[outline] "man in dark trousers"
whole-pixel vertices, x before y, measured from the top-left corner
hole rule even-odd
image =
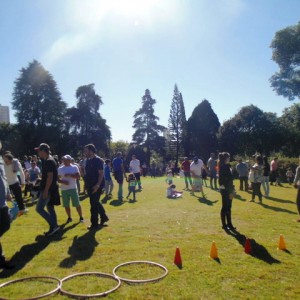
[[[94,230],[99,228],[98,219],[98,215],[100,215],[100,226],[103,226],[109,219],[106,214],[104,208],[100,202],[100,198],[102,191],[104,187],[104,177],[103,166],[104,162],[103,159],[96,155],[96,149],[93,144],[89,144],[84,147],[84,153],[87,159],[85,167],[85,175],[84,180],[88,195],[90,199],[91,224],[87,229],[94,229]]]
[[[57,232],[60,228],[57,223],[57,218],[54,206],[60,204],[58,189],[57,178],[58,180],[57,163],[51,155],[50,148],[48,144],[42,143],[35,149],[37,151],[39,156],[42,160],[42,177],[40,187],[40,196],[36,207],[36,211],[43,217],[50,226],[49,231],[44,234],[47,236],[51,236]],[[47,207],[47,211],[45,210],[45,206]]]
[[[9,187],[6,179],[4,167],[4,163],[1,156],[0,157],[0,237],[2,237],[6,231],[8,231],[10,227],[10,221],[9,210],[6,201],[11,201],[11,196]],[[14,267],[11,264],[5,260],[2,249],[1,240],[0,242],[0,268],[6,269],[10,269]],[[2,147],[2,146],[0,141],[0,151]]]

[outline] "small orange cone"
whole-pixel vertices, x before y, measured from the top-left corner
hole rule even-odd
[[[182,266],[182,261],[179,248],[178,246],[176,249],[174,261],[174,264],[181,268]]]
[[[278,248],[280,250],[287,250],[284,238],[282,234],[280,234],[280,236]]]
[[[251,254],[252,250],[251,246],[250,239],[247,238],[245,244],[245,248],[244,249],[245,253],[250,254]]]
[[[218,259],[218,253],[216,245],[214,241],[213,241],[210,252],[210,257],[213,259]]]

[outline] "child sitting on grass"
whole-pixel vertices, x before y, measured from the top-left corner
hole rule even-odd
[[[128,190],[129,192],[126,198],[128,199],[131,193],[133,193],[133,201],[136,201],[136,188],[137,182],[135,177],[133,173],[130,173],[126,179],[126,180],[128,183]]]
[[[176,186],[177,185],[171,184],[167,189],[166,194],[167,198],[173,199],[177,198],[182,197],[182,192],[179,192],[175,190]]]

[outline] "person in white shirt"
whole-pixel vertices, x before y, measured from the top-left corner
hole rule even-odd
[[[15,159],[11,153],[6,153],[3,158],[4,162],[4,166],[8,184],[10,189],[12,192],[18,205],[20,215],[28,211],[25,207],[23,198],[22,193],[21,186],[26,185],[25,184],[25,177],[21,164],[19,160]],[[21,183],[21,185],[18,177],[18,172],[19,172]]]
[[[208,174],[208,171],[202,160],[195,156],[190,166],[190,171],[193,183],[192,184],[192,190],[191,195],[195,195],[194,194],[195,191],[199,191],[202,193],[202,197],[205,198],[205,195],[203,191],[201,176],[202,174],[202,169],[204,169]]]
[[[72,200],[72,205],[76,208],[80,218],[79,221],[83,223],[82,209],[80,204],[76,180],[80,177],[80,171],[76,165],[71,164],[72,158],[69,154],[62,157],[63,165],[58,168],[58,181],[61,185],[61,191],[63,203],[63,207],[64,207],[68,217],[67,223],[72,222],[70,206],[70,200]]]
[[[140,175],[141,169],[140,162],[136,157],[135,155],[132,155],[132,160],[130,162],[130,169],[131,171],[134,175],[138,184],[139,190],[142,188],[141,184]]]

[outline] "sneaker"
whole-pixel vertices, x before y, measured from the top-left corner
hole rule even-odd
[[[109,221],[109,218],[106,216],[102,218],[100,222],[100,226],[101,226],[105,225],[103,224]]]
[[[82,224],[84,222],[84,218],[82,217],[81,216],[79,220]]]
[[[67,225],[69,223],[72,222],[72,218],[70,217],[69,216],[66,222]]]
[[[44,234],[48,237],[54,235],[60,228],[61,227],[57,226],[53,228],[52,228],[46,233]]]
[[[99,226],[97,225],[91,225],[86,228],[89,230],[98,230],[99,228]]]

